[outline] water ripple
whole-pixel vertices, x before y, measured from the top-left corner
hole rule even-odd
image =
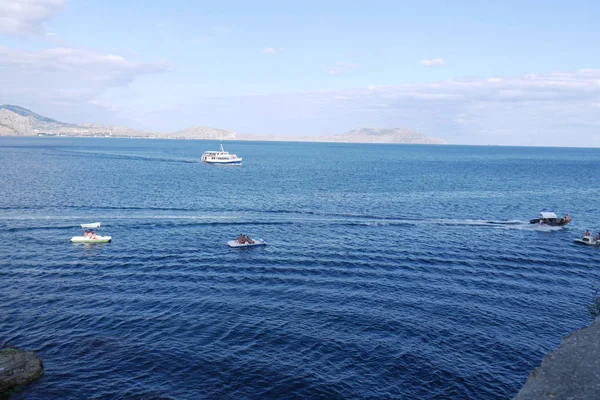
[[[366,399],[392,398],[415,399],[503,399],[512,397],[537,363],[563,336],[587,322],[584,305],[600,275],[595,266],[600,249],[574,245],[572,239],[600,219],[598,211],[578,199],[578,193],[594,199],[600,191],[593,177],[577,174],[581,166],[600,161],[600,154],[580,150],[378,146],[380,163],[361,157],[368,146],[324,144],[276,144],[234,143],[249,162],[237,169],[209,168],[196,161],[207,144],[197,141],[32,140],[0,138],[0,177],[5,189],[0,196],[0,347],[15,346],[36,350],[44,360],[45,376],[20,394],[26,398],[121,399],[269,398]],[[113,243],[95,246],[70,244],[69,237],[80,234],[79,223],[102,221],[101,233],[113,235]],[[567,228],[542,227],[527,223],[542,206],[570,212],[574,220]],[[225,242],[241,233],[267,239],[267,247],[230,250]],[[542,192],[532,189],[539,180],[569,182],[569,186]],[[89,169],[76,168],[84,161]]]

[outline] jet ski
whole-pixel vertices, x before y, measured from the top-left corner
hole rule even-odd
[[[573,240],[575,241],[575,242],[590,246],[600,246],[600,240],[597,240],[590,235],[586,235],[581,238]]]

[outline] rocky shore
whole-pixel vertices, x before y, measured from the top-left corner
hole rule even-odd
[[[600,316],[589,326],[574,332],[564,337],[557,349],[548,353],[543,360],[540,366],[531,373],[527,381],[513,400],[570,399],[600,399]]]
[[[16,387],[27,384],[40,377],[43,373],[43,365],[41,359],[37,357],[34,353],[17,349],[4,349],[0,351],[0,397]]]

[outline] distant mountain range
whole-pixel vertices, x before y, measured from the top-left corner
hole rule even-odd
[[[378,128],[361,128],[334,136],[336,142],[350,142],[373,143],[392,143],[415,144],[447,144],[447,142],[441,139],[435,138],[431,138],[422,133],[415,132],[408,128],[394,128],[390,129]]]
[[[331,142],[420,144],[447,144],[443,139],[431,138],[424,134],[415,132],[407,128],[382,129],[372,128],[364,128],[358,129],[334,136],[308,137],[291,137],[260,135],[239,135],[233,131],[199,126],[195,126],[179,131],[170,133],[148,132],[120,126],[107,126],[89,123],[77,124],[64,123],[42,116],[22,107],[13,105],[0,105],[0,136],[59,136],[137,138],[186,139],[209,140],[249,140],[282,141]]]
[[[191,127],[181,131],[170,133],[148,132],[121,126],[106,126],[92,123],[72,124],[60,122],[40,115],[22,107],[11,105],[0,105],[0,136],[72,136],[83,137],[152,138],[197,139],[217,139],[230,140],[235,139],[236,133],[231,131],[202,127]]]

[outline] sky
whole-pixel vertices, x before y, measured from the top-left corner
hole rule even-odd
[[[152,131],[172,132],[196,125],[234,130],[240,134],[274,135],[287,137],[336,135],[361,127],[385,128],[406,127],[453,144],[600,147],[600,29],[600,1],[529,1],[355,0],[221,1],[43,0],[0,0],[0,104],[15,104],[62,122],[116,124]]]

